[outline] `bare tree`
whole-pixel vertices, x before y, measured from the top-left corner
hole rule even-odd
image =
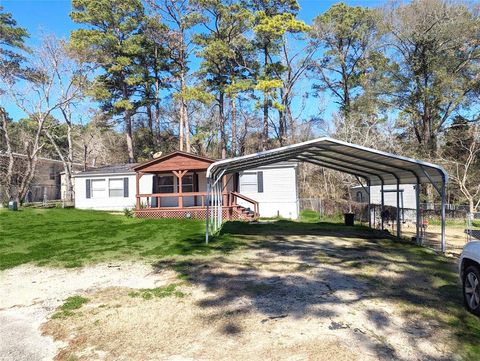
[[[449,172],[450,179],[458,188],[469,204],[469,209],[471,213],[476,212],[480,204],[480,182],[478,181],[480,174],[480,124],[475,124],[468,127],[467,132],[449,133],[449,141],[455,143],[455,151],[453,154],[447,150],[442,156],[442,159]]]
[[[74,110],[78,110],[78,106],[85,98],[84,90],[86,89],[88,82],[88,75],[92,72],[83,62],[77,61],[69,52],[67,43],[59,40],[52,36],[49,36],[44,39],[42,46],[42,54],[45,64],[50,66],[50,69],[45,69],[49,77],[51,77],[54,84],[58,107],[56,112],[59,116],[60,123],[65,125],[67,145],[66,147],[62,147],[58,140],[58,136],[55,132],[56,123],[45,126],[44,131],[47,137],[52,144],[58,156],[62,162],[65,174],[66,192],[64,199],[72,202],[74,198],[74,190],[72,180],[74,157],[74,144],[73,140],[74,122]]]
[[[70,85],[65,87],[65,93],[57,92],[58,82],[57,72],[56,66],[52,66],[49,50],[41,46],[33,51],[29,60],[29,65],[32,70],[28,79],[19,82],[9,81],[6,91],[18,108],[23,111],[33,124],[31,134],[24,134],[23,141],[23,151],[25,155],[25,171],[20,177],[17,194],[15,198],[22,204],[29,190],[30,185],[35,175],[36,168],[39,154],[45,145],[45,139],[44,135],[48,127],[46,127],[56,111],[60,111],[73,101],[77,95],[76,88],[76,78],[71,80]]]
[[[290,128],[291,141],[295,132],[295,120],[292,111],[292,102],[295,96],[295,88],[301,81],[305,75],[306,71],[312,66],[313,57],[318,49],[310,44],[306,44],[296,49],[288,43],[286,37],[282,45],[282,49],[281,53],[282,63],[285,70],[278,76],[282,81],[282,86],[279,90],[281,103],[278,111],[279,115],[279,124],[278,135],[281,147],[287,143],[289,130]],[[297,41],[302,41],[301,37],[297,36]]]

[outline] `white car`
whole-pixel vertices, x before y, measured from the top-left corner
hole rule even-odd
[[[459,264],[459,274],[462,282],[465,307],[474,314],[480,316],[480,241],[471,241],[465,245],[461,254]]]

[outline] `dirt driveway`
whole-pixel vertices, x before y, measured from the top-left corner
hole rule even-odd
[[[0,360],[48,360],[54,357],[58,360],[411,360],[455,360],[452,331],[444,327],[443,314],[435,314],[430,306],[450,287],[455,291],[458,286],[445,284],[441,274],[426,274],[420,268],[423,259],[392,245],[390,241],[326,235],[322,236],[271,236],[227,255],[164,261],[154,264],[126,263],[97,266],[78,270],[44,269],[32,266],[22,266],[0,273],[0,287],[4,296],[0,302]],[[52,317],[65,298],[72,295],[82,295],[89,301],[65,317]]]

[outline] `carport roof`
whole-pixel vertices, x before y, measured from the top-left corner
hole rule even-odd
[[[446,183],[448,175],[441,166],[353,144],[326,137],[325,137],[244,156],[218,161],[210,165],[207,171],[207,178],[214,178],[222,174],[237,172],[283,161],[300,161],[314,164],[356,176],[368,180],[371,185],[392,184],[396,184],[398,180],[401,184],[430,183]]]

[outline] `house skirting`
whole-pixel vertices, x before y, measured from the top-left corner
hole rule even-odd
[[[162,218],[185,219],[199,219],[206,220],[207,211],[206,207],[187,207],[185,208],[157,208],[159,209],[151,208],[145,209],[135,210],[135,216],[139,218],[147,218],[158,219]],[[223,212],[222,217],[226,220],[246,220],[246,217],[234,207],[223,207],[222,212]]]

